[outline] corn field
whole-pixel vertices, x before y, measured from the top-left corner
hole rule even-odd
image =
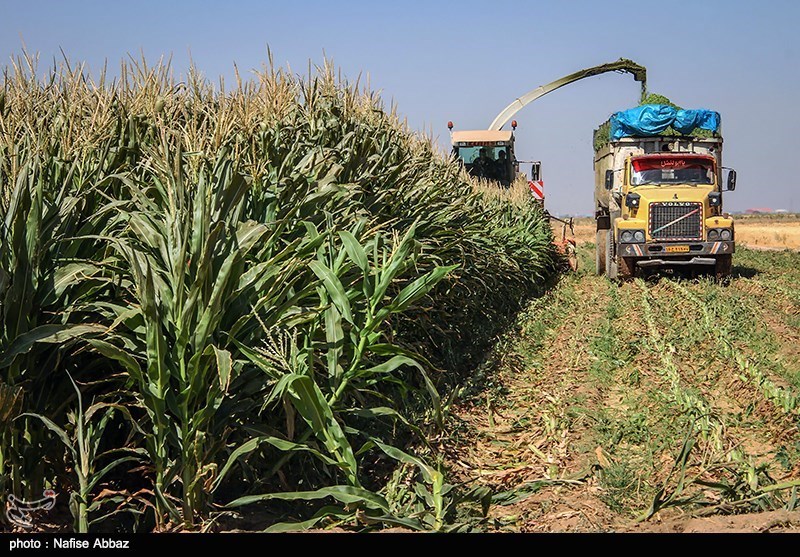
[[[535,204],[513,203],[479,190],[455,162],[440,154],[431,139],[416,135],[367,88],[343,79],[329,62],[301,77],[270,64],[231,85],[211,82],[194,69],[179,81],[169,64],[127,60],[112,77],[105,70],[95,77],[66,61],[45,71],[26,55],[3,69],[0,105],[0,492],[36,500],[50,488],[74,531],[210,530],[247,512],[258,516],[257,529],[294,529],[343,524],[370,529],[394,524],[423,531],[454,528],[463,502],[487,500],[482,489],[450,484],[440,455],[447,433],[442,428],[461,379],[480,362],[492,341],[524,303],[544,289],[558,264],[547,220]]]

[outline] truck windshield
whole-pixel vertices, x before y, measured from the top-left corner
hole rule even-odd
[[[660,158],[632,160],[631,186],[644,185],[677,184],[714,184],[713,162],[709,160],[676,157],[672,158]]]

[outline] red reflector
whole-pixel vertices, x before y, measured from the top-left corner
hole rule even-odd
[[[544,198],[544,186],[542,180],[534,181],[532,180],[528,182],[528,184],[531,192],[536,199],[543,200]]]

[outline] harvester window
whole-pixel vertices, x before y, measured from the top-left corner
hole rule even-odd
[[[507,170],[502,174],[498,172],[498,163],[501,159],[505,159],[507,167],[508,155],[508,148],[505,146],[471,146],[457,148],[457,154],[464,164],[471,175],[478,177],[496,180],[507,180]],[[483,158],[481,158],[481,152],[483,152]],[[503,155],[499,155],[502,151]]]

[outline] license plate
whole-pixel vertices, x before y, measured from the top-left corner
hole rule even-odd
[[[666,248],[666,252],[671,253],[680,253],[689,252],[690,250],[689,246],[687,245],[678,245],[674,246],[667,246]]]

